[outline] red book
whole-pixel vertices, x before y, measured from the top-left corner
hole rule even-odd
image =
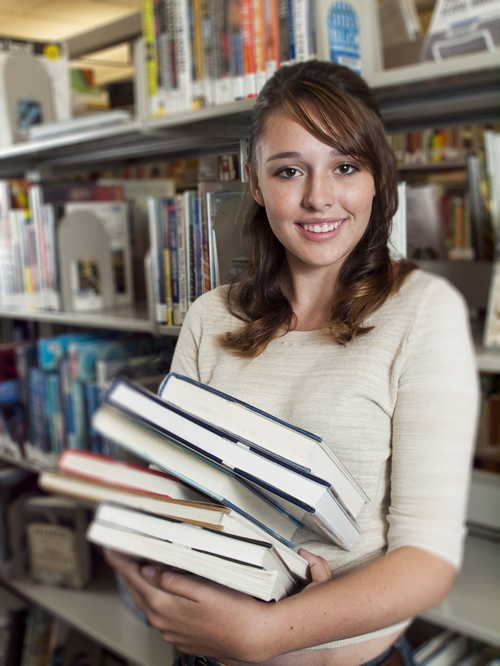
[[[239,0],[243,58],[244,72],[244,93],[247,98],[257,97],[256,74],[255,41],[253,10],[253,0]]]

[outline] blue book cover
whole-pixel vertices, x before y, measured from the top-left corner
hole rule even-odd
[[[129,334],[125,336],[121,335],[107,340],[74,342],[69,345],[67,353],[70,367],[70,375],[72,380],[87,381],[96,381],[96,361],[121,358],[131,355],[141,355],[155,352],[170,348],[171,344],[169,338],[157,338],[144,334]]]
[[[61,358],[65,355],[70,344],[76,342],[81,342],[109,337],[110,333],[105,331],[97,333],[92,333],[88,332],[82,333],[73,333],[65,334],[49,338],[41,338],[37,341],[38,359],[38,364],[41,369],[48,371],[56,371],[58,368],[58,364]]]

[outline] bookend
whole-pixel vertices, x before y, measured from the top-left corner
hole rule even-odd
[[[61,260],[60,273],[63,309],[70,312],[100,311],[115,307],[116,301],[115,287],[112,269],[111,252],[108,236],[100,219],[92,213],[84,211],[76,211],[63,217],[58,228],[58,249]]]

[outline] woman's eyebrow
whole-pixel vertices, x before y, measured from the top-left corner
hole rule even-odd
[[[266,163],[281,159],[298,159],[302,156],[300,152],[288,151],[290,152],[284,152],[278,153],[269,157],[266,161]],[[343,153],[332,147],[331,154],[332,157],[346,157],[345,153]]]
[[[298,152],[282,152],[277,154],[273,155],[266,160],[266,162],[270,162],[275,160],[284,159],[289,159],[300,158],[301,154]]]

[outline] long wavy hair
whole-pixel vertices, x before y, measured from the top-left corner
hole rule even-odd
[[[267,82],[259,96],[253,111],[250,128],[248,164],[252,170],[257,168],[256,148],[264,136],[268,120],[272,114],[284,111],[318,140],[355,159],[373,175],[376,193],[368,226],[363,236],[342,264],[337,279],[335,301],[328,330],[333,342],[346,344],[356,336],[368,333],[373,327],[363,325],[364,321],[381,306],[390,294],[398,289],[414,266],[402,261],[397,264],[391,262],[387,245],[391,229],[391,221],[398,208],[396,160],[383,126],[375,98],[363,79],[346,67],[327,62],[310,61],[283,67]],[[285,249],[272,232],[265,209],[248,196],[244,212],[242,231],[250,256],[249,266],[229,285],[227,305],[230,312],[244,324],[236,331],[221,335],[221,344],[233,353],[249,358],[259,356],[271,340],[293,329],[296,320],[293,310],[282,289],[283,272],[286,267]]]

